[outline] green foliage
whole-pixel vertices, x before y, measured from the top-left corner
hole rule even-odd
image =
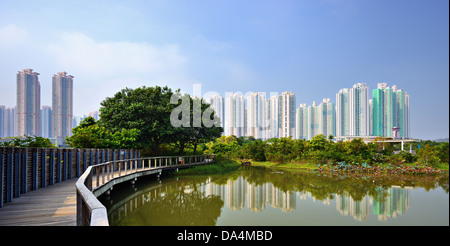
[[[438,157],[440,162],[443,163],[449,163],[449,142],[441,142],[443,143],[439,143],[435,148],[437,156]]]
[[[126,88],[115,94],[114,97],[109,97],[102,101],[100,110],[101,118],[97,125],[114,134],[121,132],[117,137],[120,143],[125,145],[143,149],[143,152],[149,155],[162,155],[174,152],[170,145],[174,146],[178,150],[176,154],[183,155],[187,148],[192,149],[192,153],[196,154],[199,146],[220,136],[224,128],[215,126],[209,127],[203,125],[202,116],[209,116],[205,113],[210,105],[205,103],[202,99],[192,98],[187,94],[182,95],[178,90],[174,92],[169,87],[147,87],[143,86],[135,89]],[[183,117],[187,112],[188,121],[189,125],[173,126],[171,122],[171,115],[174,110],[182,112],[178,117]],[[173,95],[182,100],[177,103],[171,103],[171,98]],[[193,106],[195,101],[200,107],[199,113]],[[190,103],[183,104],[183,99]],[[200,125],[193,122],[200,122]]]
[[[217,127],[213,124],[212,126],[206,126],[201,122],[195,122],[196,120],[200,120],[199,115],[203,115],[209,113],[206,111],[211,106],[202,99],[197,98],[193,98],[186,94],[181,98],[191,103],[184,105],[181,103],[177,104],[176,106],[178,110],[186,110],[186,112],[189,112],[189,126],[173,127],[172,134],[170,138],[173,145],[177,146],[179,155],[184,155],[185,148],[190,148],[193,150],[193,154],[195,155],[199,144],[206,143],[220,137],[223,131],[223,127]],[[211,115],[209,115],[209,119],[215,123],[216,121],[210,116],[214,116],[214,112],[215,111],[211,110]],[[194,107],[199,106],[199,112],[197,116]]]
[[[405,151],[401,151],[397,154],[393,154],[393,145],[377,140],[371,143],[366,144],[360,139],[354,139],[350,141],[338,142],[332,142],[333,136],[326,137],[322,135],[317,135],[311,140],[302,140],[287,138],[275,138],[263,141],[261,140],[238,138],[234,136],[222,136],[206,144],[208,153],[212,153],[216,154],[221,158],[231,158],[250,159],[254,161],[267,161],[280,164],[295,163],[308,163],[332,165],[336,165],[339,163],[345,163],[353,165],[376,165],[385,163],[389,163],[395,166],[415,163],[420,165],[427,164],[435,167],[439,166],[448,169],[449,153],[449,147],[448,143],[442,143],[431,145],[425,145],[418,150],[416,155]]]
[[[161,144],[170,142],[174,130],[170,123],[170,114],[175,105],[170,104],[170,98],[173,93],[171,89],[167,87],[147,87],[143,86],[135,89],[126,88],[118,92],[112,97],[108,97],[102,101],[100,110],[101,118],[98,123],[99,127],[103,127],[108,131],[112,133],[119,132],[123,129],[129,130],[138,129],[135,142],[140,144],[138,147],[145,148],[151,148],[155,153],[159,154],[159,149]]]
[[[439,162],[438,152],[431,146],[429,145],[425,145],[425,146],[418,150],[417,155],[418,161],[420,164],[427,165],[436,166]]]
[[[10,141],[0,142],[0,147],[31,147],[50,148],[55,148],[55,145],[51,143],[50,139],[36,136],[33,137],[29,136],[24,136],[24,138],[23,139],[18,137],[11,138],[11,140]]]
[[[258,161],[264,161],[266,160],[265,156],[266,144],[264,141],[260,140],[256,140],[248,143],[242,146],[243,156],[246,159],[250,159]]]
[[[283,163],[286,161],[294,159],[296,156],[296,152],[294,148],[294,143],[295,145],[296,140],[292,140],[291,138],[280,138],[278,139],[275,138],[268,140],[268,142],[265,155],[267,160],[272,161],[279,163]]]
[[[92,117],[86,117],[80,125],[72,129],[73,134],[71,137],[67,137],[66,141],[69,146],[75,148],[117,148],[138,149],[140,146],[136,140],[140,130],[134,129],[122,129],[113,133],[108,130],[104,127],[98,125]]]

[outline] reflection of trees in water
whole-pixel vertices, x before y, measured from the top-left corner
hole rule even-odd
[[[139,216],[139,223],[143,225],[168,225],[179,226],[183,225],[204,226],[212,226],[216,224],[216,221],[221,212],[221,208],[224,203],[219,196],[212,195],[205,197],[203,193],[198,191],[194,191],[186,194],[182,191],[179,192],[169,193],[141,208],[141,210],[134,216]],[[145,216],[141,216],[139,215],[145,214]]]
[[[248,204],[252,205],[256,208],[260,207],[257,201],[248,201],[252,196],[245,195],[251,190],[241,188],[239,193],[231,194],[231,189],[227,190],[227,199],[221,192],[225,189],[212,189],[209,193],[205,193],[205,189],[214,186],[227,186],[244,181],[243,187],[252,186],[256,187],[253,196],[260,193],[267,196],[277,190],[281,191],[275,194],[291,194],[297,192],[310,196],[315,199],[325,201],[335,199],[338,211],[345,215],[352,215],[357,220],[365,220],[369,212],[368,207],[369,201],[374,204],[373,213],[382,218],[394,217],[405,212],[409,207],[409,191],[403,191],[405,187],[423,187],[427,190],[442,187],[448,194],[448,174],[443,176],[389,175],[338,175],[331,173],[317,173],[302,171],[277,170],[253,167],[249,169],[223,175],[211,176],[195,176],[181,177],[175,181],[167,181],[158,188],[135,195],[130,200],[136,199],[136,203],[127,201],[128,205],[123,206],[111,212],[110,217],[115,217],[111,224],[116,225],[215,225],[224,204],[224,200],[228,199],[227,206],[242,207],[246,198]],[[295,200],[295,196],[285,195],[281,200],[295,209]],[[258,197],[259,201],[269,202],[273,207],[285,208],[284,205],[276,206],[271,203],[279,201],[273,197]],[[264,192],[256,192],[258,187],[265,187]],[[392,185],[398,187],[393,189]],[[233,202],[228,200],[234,198]],[[270,187],[265,185],[270,183]]]
[[[110,219],[113,218],[112,225],[122,225],[171,226],[180,226],[184,225],[201,226],[212,226],[216,224],[217,219],[220,215],[224,203],[219,196],[213,195],[205,196],[204,193],[196,189],[197,185],[187,185],[193,189],[180,187],[174,184],[164,187],[167,189],[159,189],[153,190],[147,194],[139,195],[133,199],[139,198],[139,202],[135,202],[137,208],[133,210],[130,208],[134,204],[124,205],[114,211],[109,215]]]

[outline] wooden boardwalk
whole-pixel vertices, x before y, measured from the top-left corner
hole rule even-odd
[[[76,189],[75,184],[78,178],[74,178],[69,180],[42,188],[37,190],[31,191],[25,194],[21,194],[19,198],[14,198],[11,203],[6,203],[4,207],[0,209],[0,226],[76,226]]]

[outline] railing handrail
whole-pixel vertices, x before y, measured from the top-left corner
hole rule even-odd
[[[89,166],[86,170],[80,177],[76,182],[77,196],[77,225],[103,226],[107,226],[109,225],[107,217],[107,213],[106,208],[94,195],[91,190],[91,185],[85,183],[88,182],[92,182],[91,178],[93,166]],[[81,207],[83,204],[87,206],[86,208]],[[87,220],[85,217],[86,215],[88,218]],[[84,200],[82,201],[78,199]]]
[[[93,167],[100,166],[112,163],[119,162],[129,161],[136,160],[156,159],[168,158],[191,157],[210,156],[216,156],[213,154],[207,154],[203,155],[198,155],[180,156],[167,156],[149,157],[145,157],[126,159],[119,159],[111,161],[109,161],[92,165],[89,167]]]
[[[87,167],[85,171],[76,182],[77,202],[77,225],[104,226],[109,226],[106,207],[97,199],[94,193],[92,176],[96,170],[96,189],[109,183],[113,180],[128,175],[127,165],[123,165],[124,171],[124,175],[120,172],[122,171],[120,164],[124,162],[129,162],[130,170],[133,173],[166,168],[180,167],[184,165],[188,166],[211,163],[211,161],[216,156],[212,154],[208,154],[204,155],[178,156],[169,156],[136,158],[115,160],[97,164]],[[200,163],[184,163],[172,165],[171,161],[174,158],[179,158],[181,157],[183,161],[187,157],[204,157]],[[156,161],[154,167],[151,167],[151,162],[148,163],[149,167],[145,168],[144,162],[141,163],[142,165],[141,169],[138,168],[138,161],[157,159],[166,159],[166,164],[157,166]],[[117,167],[119,173],[115,173],[115,163],[120,163]],[[100,170],[102,177],[102,185],[99,185],[100,175]],[[167,165],[167,159],[171,159],[169,165]],[[107,180],[105,181],[105,174]]]

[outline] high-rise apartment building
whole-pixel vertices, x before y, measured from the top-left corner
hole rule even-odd
[[[217,94],[214,94],[207,97],[206,98],[206,102],[210,104],[210,106],[214,111],[216,116],[218,116],[220,120],[220,126],[223,127],[224,127],[224,103],[223,98],[221,95]]]
[[[350,136],[350,102],[350,89],[346,88],[342,88],[336,95],[336,136]]]
[[[307,124],[308,128],[307,133],[308,134],[307,137],[308,140],[311,140],[314,136],[319,134],[319,126],[318,121],[319,123],[318,111],[317,107],[318,107],[315,101],[313,101],[312,105],[309,105],[307,109]]]
[[[60,72],[52,76],[52,117],[53,137],[55,138],[58,145],[64,144],[65,140],[65,137],[71,136],[72,125],[73,121],[73,76],[69,75],[65,72]]]
[[[279,126],[280,128],[279,121],[279,110],[280,96],[275,94],[274,94],[269,97],[271,98],[266,99],[266,139],[274,138],[278,138],[279,136]]]
[[[369,121],[370,117],[369,102],[369,90],[365,83],[357,83],[351,88],[342,88],[336,95],[336,136],[366,136],[370,135],[370,126]]]
[[[315,136],[321,134],[327,137],[330,135],[336,136],[336,117],[335,104],[331,102],[329,98],[325,98],[318,106],[315,101],[310,106],[306,106],[306,104],[302,104],[297,108],[296,119],[296,139],[302,139],[311,140]]]
[[[266,139],[266,117],[265,113],[266,105],[265,93],[258,92],[256,93],[251,93],[247,95],[247,106],[246,129],[246,136],[252,136],[257,139]]]
[[[16,136],[40,136],[40,83],[38,79],[39,73],[35,72],[31,69],[22,69],[24,70],[17,73],[17,86],[16,109]]]
[[[43,105],[41,111],[41,136],[45,138],[53,138],[52,116],[52,110],[51,106],[49,106]]]
[[[303,139],[307,140],[308,138],[308,109],[306,106],[306,104],[299,104],[301,105],[297,108],[296,117],[296,139]]]
[[[296,97],[294,93],[290,92],[283,92],[279,97],[278,105],[279,105],[278,113],[279,117],[278,123],[279,125],[279,137],[290,137],[295,138],[296,134],[295,130],[296,128],[296,123],[295,119],[296,111]]]
[[[323,134],[326,137],[331,136],[329,135],[336,136],[336,117],[335,104],[330,101],[330,98],[325,98],[327,99],[323,99],[322,103],[317,107],[318,113],[317,111],[319,122],[318,121],[319,127],[319,134]]]
[[[15,107],[9,108],[11,107],[6,107],[4,111],[4,136],[7,137],[11,136],[15,136],[16,132],[15,131],[15,122],[16,120]]]
[[[394,117],[395,120],[394,125],[399,128],[399,137],[404,138],[409,138],[410,136],[410,98],[408,94],[404,91],[401,89],[396,91],[396,96],[397,112],[396,117]]]
[[[410,137],[409,112],[409,96],[404,90],[398,90],[396,86],[388,87],[386,83],[378,83],[377,88],[372,91],[373,123],[373,136],[393,137],[392,133],[394,128],[399,128],[399,137],[406,138]]]
[[[350,136],[368,136],[370,128],[369,123],[369,113],[370,115],[369,106],[369,89],[365,83],[357,83],[351,88],[350,95]]]
[[[245,101],[243,95],[240,93],[227,93],[225,97],[225,127],[224,131],[226,136],[234,135],[237,137],[245,136]]]

